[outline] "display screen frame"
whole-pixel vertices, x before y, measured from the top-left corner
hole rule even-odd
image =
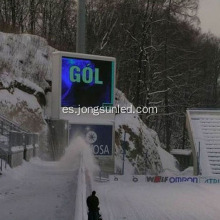
[[[74,57],[70,57],[62,56],[61,64],[62,68],[61,73],[61,107],[71,107],[75,108],[82,107],[112,107],[114,104],[114,61],[93,59],[78,58]]]
[[[63,119],[75,121],[74,120],[80,121],[82,116],[86,115],[77,116],[76,114],[66,113],[65,113],[61,110],[63,109],[61,101],[62,89],[62,57],[91,60],[104,61],[104,62],[108,61],[112,62],[111,83],[112,83],[111,88],[111,92],[112,98],[111,96],[112,104],[110,105],[114,106],[115,104],[115,92],[116,82],[115,78],[116,74],[116,59],[113,57],[109,57],[93,55],[76,53],[58,51],[53,53],[52,60],[52,65],[53,69],[52,76],[52,93],[51,114],[51,118],[56,119]],[[103,119],[110,120],[110,121],[114,120],[114,114],[103,113],[105,114],[100,114],[98,118]],[[89,113],[85,116],[91,119],[95,117],[97,122],[97,116],[95,116],[90,113]],[[73,107],[73,109],[77,111],[78,109],[79,108]],[[108,105],[105,106],[108,107]]]

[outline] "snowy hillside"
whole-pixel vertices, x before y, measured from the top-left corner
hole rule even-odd
[[[42,106],[46,104],[45,96],[45,92],[51,88],[46,80],[51,78],[51,71],[52,71],[50,59],[52,53],[54,49],[48,46],[47,42],[44,39],[37,36],[24,34],[22,35],[8,34],[0,32],[0,113],[19,124],[25,128],[35,132],[39,132],[44,128],[45,124],[42,112]]]
[[[47,103],[47,92],[51,90],[50,85],[52,69],[51,57],[52,53],[55,49],[51,48],[44,39],[33,35],[22,34],[24,35],[6,34],[0,32],[0,113],[19,124],[25,128],[35,132],[39,132],[46,131],[47,127],[44,117],[44,107]],[[116,163],[121,163],[121,142],[124,137],[124,131],[126,131],[126,140],[128,144],[126,150],[127,162],[133,165],[134,169],[131,167],[131,172],[142,173],[146,171],[149,173],[159,173],[168,170],[176,171],[175,165],[176,161],[172,156],[164,151],[160,146],[157,134],[143,123],[137,114],[118,114],[116,117],[116,154],[117,158]],[[122,106],[126,106],[130,105],[123,93],[118,90],[116,92],[116,104]]]
[[[135,167],[134,172],[140,174],[146,172],[150,174],[157,174],[168,170],[172,172],[177,172],[176,161],[174,157],[161,148],[157,133],[151,129],[146,126],[137,114],[126,114],[116,114],[116,151],[119,158],[123,156],[119,153],[122,152],[122,149],[121,143],[124,139],[124,135],[125,133],[126,149],[126,154],[127,158],[131,163]],[[132,105],[126,98],[124,94],[120,91],[116,89],[116,105],[123,106],[127,107]]]
[[[46,44],[46,40],[40,37],[33,35],[24,34],[20,35],[16,34],[8,34],[0,32],[0,62],[1,72],[6,71],[12,74],[14,81],[19,77],[26,79],[28,79],[32,82],[38,85],[44,89],[48,87],[46,80],[51,78],[51,74],[52,70],[50,61],[51,53],[56,50]]]

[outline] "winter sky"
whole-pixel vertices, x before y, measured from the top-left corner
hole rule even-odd
[[[216,35],[216,36],[220,37],[220,23],[219,25],[220,17],[220,0],[199,0],[200,2],[200,6],[198,11],[198,15],[200,19],[201,24],[200,25],[204,33],[209,31]]]

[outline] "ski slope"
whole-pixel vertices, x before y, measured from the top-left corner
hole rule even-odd
[[[30,163],[26,163],[22,166],[9,171],[7,174],[0,177],[0,219],[11,220],[55,220],[66,219],[73,220],[75,203],[76,180],[77,172],[73,170],[58,169],[57,164],[52,162],[44,162],[35,160]]]
[[[97,195],[100,200],[100,208],[104,220],[220,220],[220,211],[219,207],[220,201],[220,194],[219,185],[214,185],[186,183],[171,184],[157,183],[143,183],[121,182],[100,182],[95,184],[95,188],[97,191]]]
[[[94,162],[94,158],[90,149],[84,141],[80,138],[77,138],[71,142],[69,147],[66,149],[65,154],[60,161],[53,162],[49,161],[43,161],[38,158],[34,158],[29,162],[23,161],[22,165],[13,169],[7,168],[0,177],[0,220],[76,220],[77,216],[81,216],[79,212],[81,210],[85,210],[84,216],[86,216],[85,200],[83,204],[81,196],[82,190],[86,190],[85,186],[79,185],[79,171],[82,152],[84,157],[85,164],[84,165],[87,169],[88,172],[92,173],[97,170],[97,166]],[[78,207],[83,205],[83,207]]]
[[[13,169],[7,168],[0,177],[0,219],[9,220],[74,220],[75,212],[76,196],[78,179],[79,159],[79,148],[82,146],[78,143],[74,143],[67,148],[65,154],[61,160],[55,162],[43,161],[38,158],[35,158],[28,162],[23,161],[23,165]]]
[[[4,171],[2,176],[0,176],[0,219],[15,220],[87,220],[85,198],[80,195],[91,193],[91,190],[96,190],[100,201],[100,207],[103,220],[220,220],[220,211],[219,207],[220,201],[220,195],[219,184],[174,183],[151,183],[127,181],[122,179],[118,181],[98,182],[92,182],[92,188],[81,185],[77,186],[80,182],[78,176],[80,157],[80,152],[87,147],[81,139],[73,143],[70,147],[66,149],[66,153],[60,161],[54,162],[41,161],[40,159],[34,159],[29,162],[24,162],[22,166]],[[83,153],[84,166],[91,175],[97,168],[91,150],[86,149]],[[129,170],[126,165],[126,174]],[[82,174],[86,175],[85,171],[82,170]],[[76,219],[76,216],[81,216],[80,219]],[[80,193],[84,190],[84,193]]]

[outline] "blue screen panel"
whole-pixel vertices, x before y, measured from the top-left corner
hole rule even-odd
[[[109,106],[113,106],[114,70],[114,62],[97,60],[65,57],[62,57],[62,86],[61,107],[82,107]]]

